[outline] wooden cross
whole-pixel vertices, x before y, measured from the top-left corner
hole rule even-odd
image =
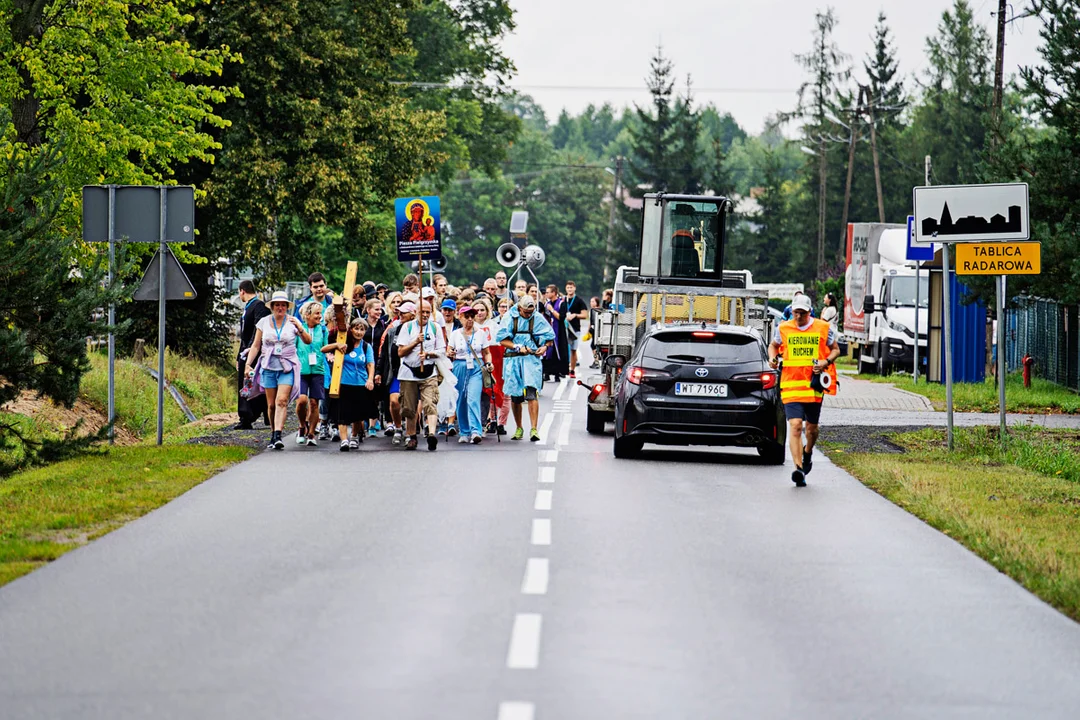
[[[344,289],[341,295],[334,297],[333,302],[337,332],[336,342],[341,343],[347,342],[349,329],[348,322],[351,316],[352,304],[352,298],[357,272],[357,261],[348,261]],[[344,356],[344,351],[339,349],[335,351],[329,394],[331,398],[335,399],[339,398]]]

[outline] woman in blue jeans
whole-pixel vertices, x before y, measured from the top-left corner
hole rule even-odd
[[[481,400],[483,392],[482,370],[485,366],[489,371],[493,370],[489,348],[495,342],[490,330],[475,323],[475,310],[467,304],[458,310],[463,325],[451,333],[446,354],[454,359],[453,367],[458,391],[457,416],[460,432],[459,443],[469,443],[478,444],[482,442],[484,429],[481,416]]]

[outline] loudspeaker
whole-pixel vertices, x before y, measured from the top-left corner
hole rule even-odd
[[[443,255],[431,261],[431,269],[435,272],[441,272],[447,269],[448,263],[447,259]]]
[[[536,245],[527,245],[522,252],[525,264],[531,269],[538,269],[544,264],[546,257],[542,248]]]
[[[497,261],[504,267],[514,267],[519,264],[521,257],[521,251],[517,246],[512,243],[503,243],[497,250]]]

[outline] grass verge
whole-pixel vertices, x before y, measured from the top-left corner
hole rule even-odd
[[[0,482],[0,586],[23,575],[71,550],[161,506],[229,466],[250,456],[251,450],[240,447],[179,446],[162,448],[140,445],[110,450],[14,474]]]
[[[1024,388],[1021,374],[1006,375],[1006,411],[1011,412],[1036,413],[1060,413],[1071,414],[1080,413],[1080,395],[1068,389],[1037,377],[1033,379],[1031,388]],[[998,386],[995,378],[983,383],[955,383],[953,389],[954,409],[959,412],[998,412]],[[937,410],[945,410],[945,384],[920,382],[917,386],[908,375],[895,374],[891,376],[859,375],[858,378],[875,382],[892,384],[897,388],[927,397]]]
[[[928,429],[895,435],[891,440],[908,451],[904,454],[851,453],[832,451],[830,457],[869,487],[961,543],[1061,611],[1080,622],[1080,522],[1080,433],[1036,428],[1014,428],[1007,444],[997,443],[996,428],[970,428],[956,431],[954,453],[946,452],[944,430]]]
[[[193,412],[198,416],[235,411],[236,393],[232,371],[228,368],[208,365],[199,361],[175,355],[166,350],[166,379],[178,389]],[[116,363],[116,411],[120,422],[135,434],[143,437],[154,435],[156,427],[157,381],[148,373],[129,359],[118,359]],[[80,392],[90,402],[100,409],[107,407],[107,357],[100,353],[92,353],[90,357],[93,368],[83,377]],[[165,412],[164,431],[167,436],[188,422],[172,397],[166,395],[164,405]],[[157,354],[148,354],[142,365],[157,369]]]

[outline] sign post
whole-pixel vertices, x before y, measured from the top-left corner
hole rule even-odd
[[[1004,275],[1009,274],[1038,274],[1040,262],[1038,243],[1024,243],[1030,236],[1028,185],[1024,183],[1002,184],[915,187],[913,191],[915,244],[943,242],[943,284],[947,429],[948,449],[953,450],[952,347],[951,318],[952,304],[950,282],[950,244],[957,244],[957,274],[989,274],[1002,276],[997,284],[999,410],[1002,441],[1006,435],[1004,356]]]
[[[115,278],[115,241],[157,243],[159,320],[158,346],[157,445],[163,444],[164,371],[166,282],[168,258],[179,266],[168,247],[167,242],[194,242],[194,189],[190,186],[83,186],[83,242],[107,242],[109,246],[109,282]],[[110,424],[115,420],[115,340],[113,329],[115,322],[115,307],[110,305],[108,316],[109,327],[108,410]],[[197,295],[181,269],[180,273],[188,283],[181,298],[192,299]],[[147,285],[147,277],[143,277],[143,285]]]
[[[914,334],[915,334],[914,355],[913,381],[916,385],[919,377],[920,337],[921,291],[920,273],[921,261],[933,261],[935,251],[933,245],[927,246],[917,246],[913,244],[914,234],[914,216],[907,216],[907,238],[906,259],[915,262],[915,276],[916,284]]]

